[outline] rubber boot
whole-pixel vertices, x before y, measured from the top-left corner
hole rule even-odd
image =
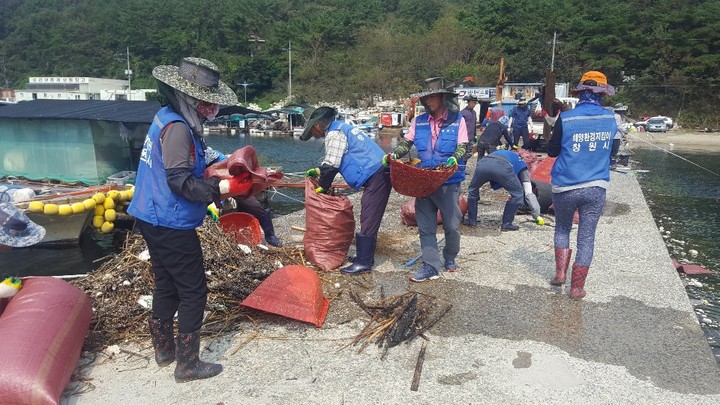
[[[550,282],[551,285],[557,286],[561,286],[565,284],[566,280],[566,274],[569,264],[571,258],[572,250],[568,248],[555,248],[555,255],[556,273],[554,278]]]
[[[262,217],[258,218],[258,220],[265,235],[266,242],[272,246],[277,247],[281,247],[282,243],[275,234],[274,227],[272,220],[271,210],[269,209],[265,209],[265,213]]]
[[[155,353],[155,360],[159,367],[164,367],[175,361],[175,346],[173,326],[173,319],[165,321],[155,318],[151,318],[149,321],[149,327]]]
[[[469,197],[467,201],[467,219],[463,220],[463,224],[467,226],[473,227],[477,226],[477,218],[478,206],[479,198]]]
[[[376,237],[367,236],[358,233],[356,236],[356,247],[357,255],[353,260],[353,264],[341,269],[340,272],[344,274],[355,275],[363,273],[371,270],[374,262],[374,252]]]
[[[200,335],[197,331],[190,333],[178,333],[177,342],[177,364],[174,373],[175,379],[178,383],[213,377],[222,372],[223,368],[221,364],[207,363],[199,360]]]
[[[579,300],[586,296],[586,292],[584,288],[585,281],[590,267],[584,266],[580,266],[576,264],[573,264],[571,278],[571,288],[569,294],[571,298],[575,300]]]

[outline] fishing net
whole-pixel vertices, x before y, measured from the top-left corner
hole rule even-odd
[[[449,166],[440,165],[435,169],[425,169],[417,167],[407,161],[399,159],[390,160],[390,173],[392,186],[394,190],[400,194],[412,197],[423,197],[432,193],[436,190],[455,173],[457,169],[457,165]]]

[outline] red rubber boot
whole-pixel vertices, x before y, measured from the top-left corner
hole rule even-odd
[[[555,248],[555,252],[556,272],[555,276],[550,282],[551,285],[557,286],[561,286],[565,284],[566,280],[566,273],[569,266],[570,258],[571,260],[572,249],[566,248]]]
[[[575,300],[579,300],[586,296],[586,292],[584,288],[585,281],[590,267],[585,266],[581,266],[574,264],[572,269],[571,280],[571,288],[569,294],[571,298]]]

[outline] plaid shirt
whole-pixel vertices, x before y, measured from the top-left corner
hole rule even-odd
[[[322,165],[329,165],[336,168],[339,168],[341,163],[342,158],[348,150],[348,143],[347,139],[342,131],[336,130],[327,133],[325,140],[325,156]]]

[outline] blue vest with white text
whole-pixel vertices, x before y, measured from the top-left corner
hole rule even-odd
[[[333,121],[327,131],[342,131],[348,140],[348,151],[342,157],[339,170],[345,181],[353,188],[358,190],[364,185],[366,181],[378,171],[382,165],[382,158],[384,153],[378,144],[358,128],[340,121]]]
[[[609,169],[609,159],[612,147],[612,141],[617,130],[614,113],[597,105],[586,103],[580,103],[573,109],[561,113],[562,133],[561,150],[551,172],[552,184],[561,187],[572,186],[599,180],[608,182],[610,178]]]
[[[458,144],[458,134],[459,128],[462,118],[460,114],[448,111],[447,120],[442,123],[440,129],[435,145],[431,147],[431,140],[432,134],[429,120],[430,115],[426,113],[419,115],[415,121],[415,128],[414,145],[418,152],[418,156],[421,161],[418,167],[434,169],[441,164],[445,164],[448,158],[452,156],[457,148]],[[465,178],[465,163],[464,159],[459,159],[457,171],[443,184],[452,184],[462,182]]]
[[[173,193],[167,183],[167,174],[163,163],[160,136],[166,125],[173,122],[181,122],[185,124],[192,134],[190,127],[184,118],[169,107],[163,107],[156,115],[146,137],[141,154],[137,174],[133,199],[128,209],[128,213],[155,226],[161,226],[174,229],[183,230],[193,229],[201,225],[205,216],[208,202],[195,202]],[[192,175],[197,178],[203,178],[206,165],[203,146],[198,136],[192,135],[194,150],[194,165],[191,171]]]

